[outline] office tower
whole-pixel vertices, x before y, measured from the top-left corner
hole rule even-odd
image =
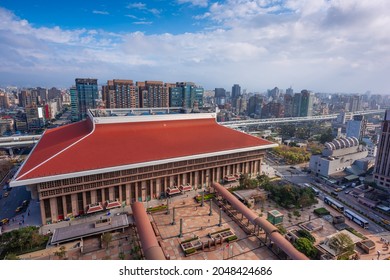
[[[75,78],[76,85],[70,89],[71,97],[72,121],[78,121],[86,118],[88,109],[92,109],[96,108],[98,96],[97,79],[83,78]]]
[[[307,90],[302,90],[301,92],[300,111],[300,112],[299,116],[301,117],[312,116],[313,107],[314,95],[313,93]]]
[[[388,109],[385,114],[384,120],[382,124],[382,130],[380,134],[377,157],[376,156],[376,161],[374,175],[374,180],[378,187],[390,193],[390,110]]]
[[[247,113],[248,115],[252,117],[257,118],[261,117],[262,113],[262,109],[264,100],[264,98],[258,94],[254,94],[256,95],[250,97],[248,102]]]
[[[170,87],[170,95],[169,93],[170,101],[170,107],[181,107],[189,109],[193,108],[195,104],[199,107],[203,107],[203,99],[204,89],[195,85],[194,83],[190,82],[177,82],[175,87]]]
[[[108,108],[140,108],[139,101],[139,96],[137,93],[136,88],[132,80],[123,80],[116,79],[107,81],[107,85],[102,87],[103,101],[107,109]]]
[[[234,84],[232,88],[231,98],[232,102],[232,107],[237,108],[241,106],[237,105],[237,101],[238,99],[241,95],[241,88],[238,84]]]
[[[70,96],[71,114],[71,118],[72,122],[76,122],[80,120],[79,117],[79,108],[78,99],[77,90],[75,86],[72,86],[69,91],[70,92]]]
[[[302,90],[301,93],[295,93],[293,97],[292,104],[292,116],[295,117],[303,117],[312,116],[313,107],[314,95],[313,93],[307,90]]]
[[[347,122],[346,135],[348,137],[355,137],[360,141],[361,141],[364,135],[364,133],[366,125],[366,120],[365,120],[363,115],[357,115],[352,118],[354,119]]]
[[[182,107],[183,105],[183,97],[182,88],[178,87],[174,86],[176,87],[171,87],[169,93],[169,98],[170,102],[169,106],[172,107]]]
[[[300,115],[301,96],[301,93],[295,93],[292,99],[292,117],[299,117]]]
[[[348,105],[347,109],[351,112],[361,111],[362,109],[362,96],[358,95],[353,95],[348,98]]]
[[[220,108],[225,106],[226,100],[226,90],[223,88],[215,88],[215,99],[216,105],[220,107]]]
[[[287,90],[285,95],[284,96],[284,116],[287,117],[292,117],[293,115],[293,95],[291,87],[290,89]],[[291,89],[291,92],[290,90]]]

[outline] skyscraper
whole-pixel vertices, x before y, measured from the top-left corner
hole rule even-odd
[[[78,121],[86,118],[88,109],[95,109],[97,105],[98,93],[97,83],[97,79],[83,78],[76,78],[76,83],[75,87],[72,87],[70,91],[71,95],[72,120],[73,121]]]
[[[376,160],[374,176],[374,180],[378,187],[385,190],[390,193],[390,110],[388,109],[385,114],[384,120],[382,126],[382,130],[380,136],[377,155]]]
[[[302,90],[301,93],[300,109],[300,113],[299,116],[301,117],[312,116],[313,106],[313,101],[314,97],[313,93],[307,90]]]
[[[237,105],[237,101],[241,95],[241,88],[238,84],[234,84],[232,88],[231,101],[232,99],[232,105],[235,109],[236,108],[241,106]]]
[[[301,117],[312,116],[313,106],[313,101],[314,97],[313,93],[307,90],[302,90],[301,93],[295,93],[293,98],[292,105],[292,116],[295,117]]]

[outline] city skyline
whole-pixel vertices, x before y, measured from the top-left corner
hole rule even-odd
[[[390,3],[383,1],[309,1],[226,1],[188,0],[144,2],[138,1],[117,1],[114,6],[98,0],[93,3],[81,3],[69,1],[63,3],[18,1],[0,1],[0,38],[2,63],[0,85],[71,87],[75,77],[87,77],[96,78],[102,83],[113,78],[138,80],[191,81],[207,89],[222,88],[230,89],[233,84],[239,84],[242,88],[252,92],[263,91],[276,85],[285,88],[291,86],[298,91],[302,89],[324,92],[350,92],[363,93],[368,90],[375,94],[387,94],[386,74],[390,69],[387,33],[390,18],[387,14],[390,9]]]

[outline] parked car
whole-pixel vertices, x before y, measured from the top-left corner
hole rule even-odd
[[[5,192],[4,195],[4,197],[8,197],[9,193],[10,192]]]
[[[20,206],[16,208],[15,212],[17,212],[17,213],[21,211],[23,207],[21,206]]]
[[[3,225],[8,224],[9,223],[9,219],[7,218],[5,218],[0,221],[0,226]]]

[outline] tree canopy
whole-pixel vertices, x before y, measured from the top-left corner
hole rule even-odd
[[[316,249],[311,241],[305,237],[300,237],[302,238],[298,238],[294,244],[294,246],[297,250],[301,252],[311,259],[312,259],[316,258],[317,254],[317,249]]]

